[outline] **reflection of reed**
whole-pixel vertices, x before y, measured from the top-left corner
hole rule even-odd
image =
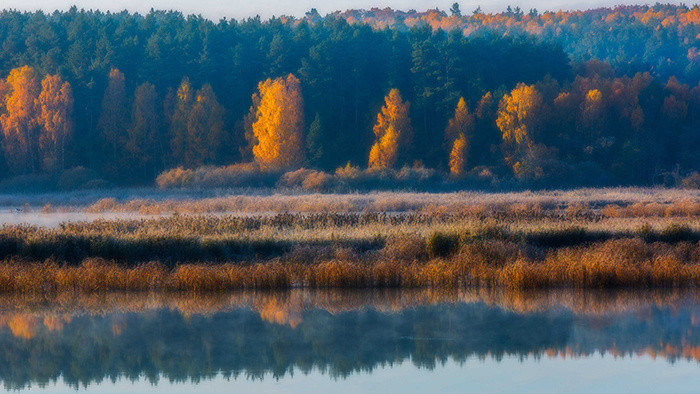
[[[452,291],[436,289],[396,290],[322,290],[297,289],[286,291],[245,291],[229,293],[116,293],[96,294],[77,292],[63,292],[50,297],[39,295],[24,296],[11,294],[0,296],[0,327],[9,327],[16,337],[31,338],[43,327],[50,331],[59,331],[77,315],[99,315],[135,313],[161,309],[175,311],[185,316],[208,315],[240,309],[249,309],[258,313],[264,321],[296,327],[302,322],[304,313],[313,310],[320,310],[333,314],[371,309],[383,313],[396,313],[422,306],[445,304],[471,304],[478,303],[519,314],[540,313],[565,310],[582,317],[593,317],[633,312],[641,314],[650,308],[663,308],[673,310],[700,300],[700,290],[610,291],[584,291],[562,290],[540,291],[510,291],[502,289],[473,289]],[[693,310],[690,318],[693,326],[700,325],[700,314],[696,315]],[[121,332],[124,322],[115,322],[113,329],[115,335]]]

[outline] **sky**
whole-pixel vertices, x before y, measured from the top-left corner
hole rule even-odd
[[[272,16],[289,15],[299,17],[312,8],[316,8],[322,15],[336,10],[380,8],[389,7],[401,10],[414,9],[420,11],[437,7],[446,11],[455,0],[248,0],[81,0],[0,0],[0,9],[13,9],[30,11],[39,10],[50,12],[57,10],[66,10],[75,4],[78,8],[117,11],[128,10],[132,12],[146,13],[151,9],[173,9],[188,14],[199,14],[214,21],[225,17],[231,19],[239,19],[260,15],[264,20]],[[540,11],[553,10],[587,9],[620,4],[643,4],[653,2],[626,0],[458,0],[463,12],[468,13],[480,5],[484,12],[499,12],[504,10],[507,5],[519,6],[526,11],[534,7]],[[686,1],[687,5],[695,1]]]

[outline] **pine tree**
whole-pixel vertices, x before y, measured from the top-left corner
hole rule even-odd
[[[190,150],[188,134],[188,123],[190,118],[190,114],[194,105],[195,95],[188,78],[184,78],[177,90],[175,99],[175,103],[170,121],[169,139],[170,141],[170,152],[172,159],[172,163],[178,165],[191,165],[185,161]]]
[[[224,109],[218,102],[212,88],[209,84],[206,84],[197,91],[194,104],[190,113],[187,125],[187,150],[184,157],[186,165],[193,167],[208,163],[212,164],[216,162],[225,137],[223,129],[224,123]]]
[[[134,98],[132,106],[131,121],[130,125],[127,131],[128,136],[126,144],[126,149],[129,155],[129,162],[133,169],[143,171],[143,178],[147,179],[150,173],[155,177],[159,168],[158,146],[160,129],[160,121],[158,111],[158,98],[154,85],[147,82],[138,86],[134,94]]]
[[[123,153],[124,145],[126,141],[126,131],[129,121],[129,117],[124,75],[118,69],[112,68],[109,74],[108,85],[105,91],[102,102],[101,114],[98,123],[98,128],[104,148],[107,154],[102,158],[106,162],[104,166],[106,172],[113,177],[118,175],[120,161],[120,155]]]
[[[323,148],[321,119],[319,113],[316,114],[312,123],[311,123],[307,137],[307,156],[309,161],[313,164],[318,165],[322,158],[324,153]]]

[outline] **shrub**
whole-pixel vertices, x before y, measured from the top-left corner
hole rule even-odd
[[[193,177],[192,186],[202,188],[248,187],[256,187],[273,186],[279,176],[279,172],[262,171],[256,163],[240,163],[221,167],[201,167],[196,169]]]
[[[338,177],[342,179],[355,179],[360,177],[363,171],[357,166],[353,166],[349,161],[345,167],[340,167],[336,169],[335,174]]]
[[[681,180],[681,184],[683,188],[688,189],[700,189],[700,174],[696,171],[690,174]]]
[[[160,173],[156,179],[156,184],[159,188],[164,189],[177,188],[181,188],[190,186],[194,175],[194,171],[181,167],[176,168]]]
[[[83,189],[93,187],[101,184],[96,172],[90,169],[88,169],[79,166],[66,170],[58,179],[57,185],[60,189],[67,190]]]
[[[442,257],[450,255],[457,251],[460,245],[460,235],[456,233],[449,233],[438,231],[434,231],[426,240],[426,250],[431,257],[435,257],[437,256]]]
[[[291,171],[286,173],[282,176],[276,186],[295,188],[302,188],[306,190],[317,191],[327,191],[333,182],[333,176],[321,171],[319,171],[302,168],[295,171]]]
[[[666,242],[677,242],[681,241],[692,240],[694,235],[692,229],[686,224],[679,225],[679,224],[672,223],[665,227],[661,232],[661,239]]]

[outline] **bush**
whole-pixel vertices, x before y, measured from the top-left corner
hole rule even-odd
[[[178,167],[173,169],[165,171],[157,176],[156,181],[156,185],[162,189],[181,188],[190,186],[193,178],[194,173],[192,170],[186,169],[182,167]]]
[[[205,188],[244,187],[267,186],[273,186],[280,173],[262,171],[256,163],[240,163],[221,167],[200,167],[195,170],[192,183],[194,187]]]
[[[665,227],[661,232],[661,239],[666,242],[678,242],[682,241],[693,240],[693,232],[691,228],[686,224],[678,224],[672,223]]]
[[[333,176],[321,171],[319,171],[302,168],[295,171],[291,171],[284,174],[278,182],[276,186],[295,188],[302,188],[306,190],[317,191],[326,191],[333,184],[334,178]]]
[[[460,245],[460,236],[456,233],[447,233],[439,231],[434,231],[426,240],[426,247],[428,254],[432,257],[444,257],[452,254],[458,250]]]
[[[200,188],[256,187],[269,187],[273,186],[279,177],[279,172],[262,171],[256,163],[240,163],[221,167],[207,166],[200,167],[193,170],[187,169],[180,167],[163,172],[157,177],[156,182],[159,188],[181,188],[185,187]]]
[[[700,173],[696,172],[693,172],[681,180],[681,184],[683,188],[688,189],[700,189]]]
[[[75,167],[65,171],[58,179],[57,185],[59,189],[70,190],[103,187],[107,185],[107,183],[99,178],[98,177],[96,171],[79,166],[80,167]]]

